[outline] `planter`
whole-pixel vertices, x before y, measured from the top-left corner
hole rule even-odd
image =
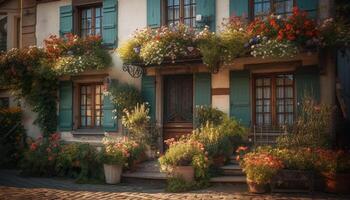
[[[271,188],[272,192],[308,192],[312,193],[314,189],[314,177],[313,172],[309,171],[299,170],[291,170],[283,169],[285,170],[280,170],[272,179],[271,184]]]
[[[115,165],[104,164],[104,166],[105,180],[107,184],[115,184],[120,183],[121,176],[122,170],[122,166],[116,165]]]
[[[225,156],[221,155],[220,156],[214,157],[213,160],[213,166],[218,168],[224,166],[225,162]]]
[[[249,191],[249,192],[259,194],[265,193],[269,191],[269,184],[265,183],[267,184],[259,184],[252,181],[248,179],[247,178],[247,183]]]
[[[350,173],[344,174],[339,173],[335,174],[326,173],[322,173],[323,176],[325,181],[325,190],[326,192],[335,193],[350,193]]]
[[[175,177],[179,177],[183,179],[187,182],[191,182],[194,181],[194,167],[192,166],[175,166],[172,172],[172,175]]]

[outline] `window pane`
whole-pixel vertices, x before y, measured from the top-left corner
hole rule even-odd
[[[0,16],[0,51],[6,51],[7,49],[7,16],[1,15]]]
[[[174,5],[180,5],[180,4],[179,0],[174,0]]]
[[[184,17],[186,18],[191,17],[191,6],[185,6],[184,9]]]

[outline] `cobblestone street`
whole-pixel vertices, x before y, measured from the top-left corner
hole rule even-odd
[[[350,199],[350,196],[338,196],[326,194],[302,195],[279,194],[267,195],[253,195],[246,192],[245,186],[233,185],[216,185],[204,190],[177,194],[169,193],[165,193],[163,188],[153,185],[137,185],[133,184],[107,185],[81,184],[75,184],[72,180],[52,178],[25,178],[18,176],[16,171],[2,170],[0,172],[0,200],[7,199],[43,199],[47,200],[56,199],[91,199],[95,200],[104,199],[169,199],[201,199],[205,200],[218,199],[245,199],[249,200],[258,199],[275,199],[282,200],[293,199],[297,200],[302,199]]]

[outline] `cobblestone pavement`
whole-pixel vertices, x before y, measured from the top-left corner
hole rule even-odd
[[[153,200],[158,199],[175,200],[179,199],[183,200],[190,199],[212,200],[216,199],[225,200],[239,199],[248,200],[258,200],[262,199],[271,200],[285,200],[290,199],[294,200],[325,199],[350,199],[350,196],[338,196],[326,194],[303,195],[301,194],[296,195],[286,194],[260,195],[253,195],[246,192],[246,187],[239,185],[216,185],[207,189],[203,190],[178,194],[169,193],[165,193],[163,188],[155,185],[135,184],[105,185],[83,184],[75,184],[72,180],[52,178],[39,178],[19,177],[16,171],[0,170],[0,199],[17,199],[24,200],[31,199],[35,200],[40,199],[50,200],[63,199],[90,199],[94,200],[111,199],[141,199],[143,200],[148,199]]]

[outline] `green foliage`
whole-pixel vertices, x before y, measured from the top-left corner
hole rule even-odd
[[[293,57],[299,53],[297,46],[291,42],[289,41],[283,41],[275,40],[263,39],[261,43],[254,45],[251,46],[252,50],[251,53],[254,57],[269,58],[284,58]]]
[[[235,118],[230,118],[226,116],[225,116],[222,123],[218,126],[218,130],[221,134],[226,136],[230,140],[232,148],[235,150],[236,149],[240,146],[243,145],[247,145],[248,130],[237,120],[233,119]]]
[[[129,40],[128,40],[123,43],[118,47],[117,52],[120,58],[126,63],[134,63],[141,62],[141,59],[139,55],[140,48],[140,44],[138,43],[136,39],[131,39]]]
[[[141,104],[143,102],[142,99],[141,93],[137,90],[137,88],[131,85],[123,83],[113,82],[110,87],[108,91],[108,95],[111,99],[116,108],[116,112],[115,113],[118,118],[122,117],[124,113],[124,109],[129,111],[133,109],[137,104]]]
[[[207,180],[203,180],[191,182],[190,183],[180,178],[176,177],[172,177],[167,180],[167,184],[166,191],[168,192],[177,193],[186,192],[186,191],[202,189],[209,186],[209,182]]]
[[[22,111],[18,108],[10,108],[8,109],[0,109],[0,168],[15,168],[17,165],[19,160],[22,158],[25,146],[26,133],[24,128],[22,124]]]
[[[102,163],[106,164],[123,166],[130,154],[127,150],[126,146],[123,145],[124,141],[120,140],[119,138],[115,138],[108,135],[104,137],[102,141],[104,146],[103,147],[99,153],[99,159]]]
[[[122,118],[122,124],[130,131],[130,135],[132,139],[139,141],[145,141],[147,136],[149,124],[150,123],[149,110],[144,103],[140,105],[138,103],[130,113],[128,110],[124,110],[125,115]]]
[[[212,108],[211,106],[200,106],[196,108],[196,112],[195,114],[197,123],[197,127],[205,126],[207,122],[209,122],[215,126],[216,126],[222,123],[225,117],[225,113],[216,108]]]
[[[70,144],[63,145],[57,158],[55,168],[56,171],[59,176],[62,176],[74,178],[79,182],[84,182],[88,180],[94,179],[103,180],[103,175],[102,164],[96,158],[98,154],[96,148],[89,144],[85,143],[74,143]]]
[[[309,97],[305,97],[303,100],[301,110],[295,123],[292,128],[291,134],[280,136],[277,140],[277,145],[280,147],[290,148],[301,147],[307,147],[312,148],[321,147],[325,147],[329,146],[331,140],[329,130],[330,132],[330,125],[332,110],[331,106],[325,105],[320,105],[315,102],[315,100]]]
[[[129,155],[127,159],[127,166],[129,169],[133,167],[134,167],[135,163],[146,160],[145,159],[145,146],[143,143],[139,143],[133,140],[128,139],[128,140],[125,141],[123,145],[124,145],[127,152],[129,152]]]

